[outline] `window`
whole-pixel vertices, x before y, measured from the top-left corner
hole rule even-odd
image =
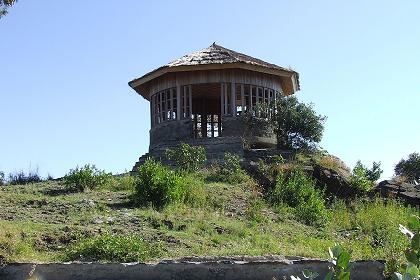
[[[163,122],[167,120],[173,120],[177,118],[177,93],[176,88],[171,88],[155,93],[151,98],[151,108],[152,126]]]

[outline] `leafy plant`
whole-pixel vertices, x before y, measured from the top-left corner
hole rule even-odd
[[[135,188],[136,189],[136,193],[135,197],[138,203],[143,206],[147,206],[151,205],[158,208],[161,208],[170,203],[184,202],[187,192],[187,182],[182,175],[179,174],[167,167],[162,165],[161,163],[152,159],[147,159],[144,164],[141,165],[138,170],[138,175]]]
[[[206,160],[206,152],[204,147],[200,146],[193,146],[185,143],[181,143],[178,148],[172,149],[166,149],[166,156],[169,160],[173,160],[181,170],[189,172],[197,171],[203,166]]]
[[[351,253],[342,246],[338,244],[336,246],[329,250],[330,257],[333,264],[330,268],[330,272],[326,275],[325,280],[346,280],[350,279],[350,271],[351,267],[350,263],[351,257]]]
[[[415,184],[420,182],[420,154],[416,152],[409,154],[408,159],[401,159],[396,165],[394,170],[396,175],[402,176],[406,177],[409,181]]]
[[[406,249],[405,254],[407,262],[404,274],[398,273],[393,274],[393,279],[404,280],[416,280],[420,279],[420,218],[415,216],[411,216],[408,221],[408,229],[401,225],[400,226],[400,230],[406,235],[410,238],[410,246]]]
[[[329,248],[329,253],[331,260],[330,260],[333,265],[329,267],[329,271],[323,280],[350,280],[350,272],[351,266],[350,262],[351,258],[351,252],[347,251],[342,245],[336,244],[333,248]],[[309,279],[313,280],[320,275],[316,272],[313,272],[309,270],[303,270],[302,273],[305,279]],[[301,280],[301,278],[296,276],[291,276],[291,280]]]
[[[286,204],[289,206],[294,208],[296,217],[305,224],[320,226],[324,225],[327,221],[327,211],[324,200],[320,191],[316,189],[314,181],[310,178],[300,169],[296,169],[287,177],[285,173],[280,173],[277,177],[276,185],[269,195],[269,199],[273,205],[277,206],[282,204]]]
[[[225,181],[232,184],[239,183],[246,181],[248,177],[242,169],[240,165],[240,157],[237,155],[228,152],[224,154],[224,161],[221,167],[220,174],[220,175],[223,179],[220,181]]]
[[[75,169],[71,169],[69,173],[64,176],[63,181],[64,185],[68,188],[77,190],[82,192],[88,189],[94,189],[105,185],[109,182],[112,177],[112,173],[107,173],[103,170],[99,170],[93,165],[87,164],[82,167],[76,167]]]
[[[359,194],[365,194],[371,191],[374,187],[376,180],[378,180],[383,171],[380,167],[380,163],[374,162],[372,169],[367,169],[359,160],[355,166],[352,172],[350,179],[350,184],[357,190]]]

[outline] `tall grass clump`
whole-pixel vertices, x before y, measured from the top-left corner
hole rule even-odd
[[[398,202],[389,199],[385,201],[378,197],[373,199],[357,199],[346,203],[342,200],[334,201],[331,206],[332,216],[329,225],[331,232],[350,232],[354,240],[364,240],[371,250],[372,257],[378,259],[385,259],[390,263],[398,264],[403,260],[404,252],[407,242],[404,236],[399,233],[399,224],[403,224],[410,216],[419,210],[404,206]]]
[[[139,167],[135,187],[135,199],[138,204],[142,206],[152,206],[157,208],[161,208],[172,203],[185,203],[183,202],[194,204],[194,199],[201,200],[204,195],[203,187],[201,181],[194,177],[177,172],[163,165],[159,162],[152,159],[148,159]]]
[[[269,199],[272,204],[276,206],[284,205],[285,204],[293,208],[296,218],[300,221],[306,224],[316,226],[321,226],[325,225],[328,219],[328,214],[322,194],[320,190],[316,189],[314,181],[305,174],[303,170],[295,169],[287,176],[287,174],[281,173],[277,176],[276,185],[269,195]]]
[[[110,181],[112,177],[112,173],[107,173],[103,170],[99,170],[93,165],[87,164],[82,167],[76,167],[75,169],[71,169],[69,173],[64,176],[63,183],[67,188],[72,189],[83,192],[84,191],[90,189],[90,190],[94,189],[99,188],[105,185]]]
[[[156,244],[144,241],[142,237],[137,235],[112,235],[107,233],[100,236],[84,239],[81,240],[71,247],[67,251],[63,257],[64,261],[72,261],[76,260],[89,261],[121,262],[135,262],[149,260],[158,257],[160,254],[160,247]]]
[[[109,181],[103,188],[108,189],[112,191],[135,191],[136,179],[134,176],[130,176],[129,174],[125,174],[123,175],[117,176],[113,176]]]

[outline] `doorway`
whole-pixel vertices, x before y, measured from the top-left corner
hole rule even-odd
[[[192,86],[192,107],[193,133],[195,138],[207,138],[220,137],[222,130],[222,126],[220,110],[220,84],[215,83],[213,84],[201,84]]]

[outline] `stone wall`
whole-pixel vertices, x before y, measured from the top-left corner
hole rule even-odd
[[[235,136],[242,137],[246,146],[249,148],[271,148],[276,146],[277,142],[276,136],[272,128],[267,126],[265,121],[255,118],[252,124],[246,124],[242,118],[238,117],[225,116],[222,120],[222,128],[223,126],[222,136]]]
[[[168,165],[172,165],[174,164],[166,159],[165,153],[168,148],[173,149],[179,146],[181,142],[189,144],[193,146],[203,146],[205,149],[208,163],[211,163],[215,161],[218,161],[224,158],[224,154],[228,152],[236,154],[243,158],[244,152],[243,141],[241,137],[218,137],[214,138],[187,139],[180,141],[162,141],[157,145],[151,146],[149,152],[142,156],[141,156],[132,169],[133,175],[137,169],[147,158],[152,157]]]
[[[186,259],[175,261],[166,261],[155,264],[123,264],[113,263],[109,264],[89,263],[45,264],[11,264],[0,269],[0,279],[11,280],[41,279],[46,280],[56,279],[65,280],[83,279],[88,280],[111,280],[122,279],[129,280],[140,279],[161,280],[165,279],[178,280],[220,280],[224,279],[235,280],[270,280],[274,277],[278,280],[285,279],[289,280],[291,275],[303,277],[301,273],[303,269],[309,269],[325,275],[330,264],[326,261],[287,257],[271,257],[267,258],[259,257],[249,258],[228,258]],[[351,280],[374,280],[385,279],[382,275],[384,267],[383,262],[373,261],[360,261],[352,263]]]
[[[193,138],[193,128],[191,119],[186,119],[180,120],[167,121],[153,127],[150,131],[150,149],[156,146],[160,145],[165,142],[176,141],[180,142],[182,141],[186,141]]]

